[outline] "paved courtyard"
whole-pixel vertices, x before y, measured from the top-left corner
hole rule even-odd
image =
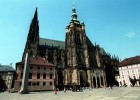
[[[9,92],[0,93],[0,100],[140,100],[140,87],[119,87],[121,88],[117,87],[113,87],[113,89],[103,88],[96,89],[92,89],[90,90],[86,89],[82,92],[74,92],[68,91],[65,93],[62,91],[60,91],[56,94],[55,95],[52,91],[42,92],[32,92],[29,94],[24,94],[24,95],[16,93],[7,93]]]

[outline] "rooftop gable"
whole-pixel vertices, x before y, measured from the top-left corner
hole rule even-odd
[[[140,56],[137,56],[133,57],[124,59],[122,62],[121,61],[119,65],[120,67],[130,65],[136,64],[140,64]]]

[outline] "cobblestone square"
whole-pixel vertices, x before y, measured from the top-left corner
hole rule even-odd
[[[58,91],[58,93],[56,94],[53,93],[53,91],[37,92],[32,92],[29,94],[25,94],[21,95],[23,94],[13,93],[7,93],[9,92],[0,93],[0,100],[140,100],[140,87],[113,87],[113,89],[104,88],[94,89],[88,90],[90,89],[86,89],[82,92],[77,92],[67,91],[66,93],[63,91]]]

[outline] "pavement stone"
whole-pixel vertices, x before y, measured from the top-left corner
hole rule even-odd
[[[113,87],[113,89],[104,88],[94,89],[90,89],[92,90],[86,89],[82,91],[84,92],[77,92],[67,91],[66,93],[63,91],[58,91],[58,93],[57,94],[53,94],[55,93],[51,91],[41,92],[32,92],[29,94],[24,94],[12,93],[4,92],[0,93],[0,100],[140,100],[140,87]]]

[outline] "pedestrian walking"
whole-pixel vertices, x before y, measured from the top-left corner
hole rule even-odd
[[[66,94],[66,88],[64,86],[64,91]]]
[[[109,89],[112,89],[112,86],[109,86]]]
[[[54,92],[54,94],[57,94],[57,89],[55,89]]]

